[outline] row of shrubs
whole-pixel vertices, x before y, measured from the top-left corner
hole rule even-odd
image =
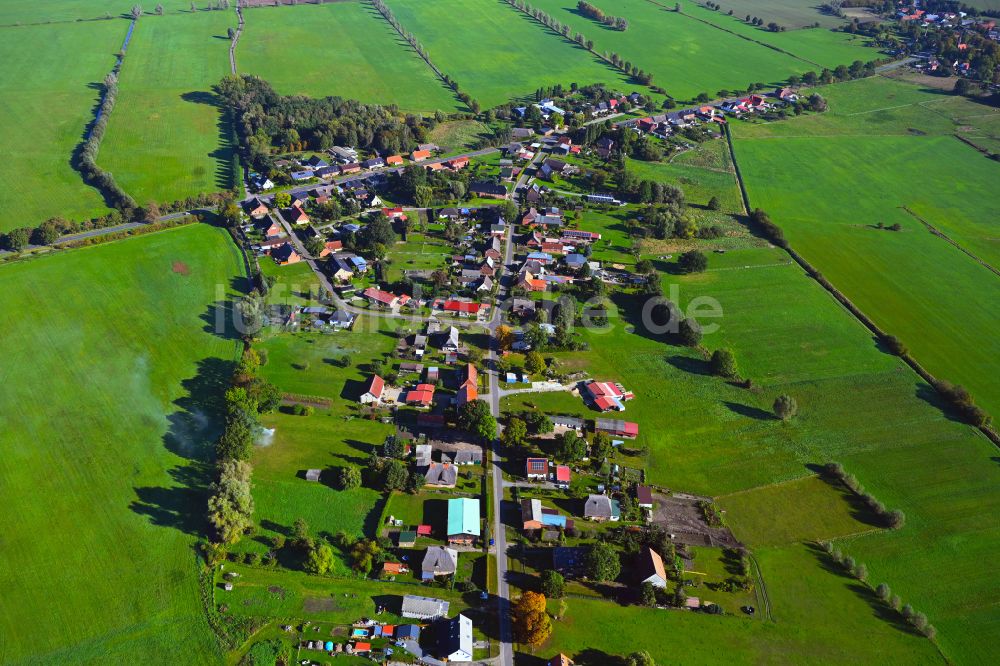
[[[925,613],[915,611],[910,604],[903,604],[901,598],[897,595],[892,594],[890,587],[885,583],[881,583],[874,590],[875,594],[881,602],[901,615],[905,621],[926,637],[933,639],[937,633],[935,627],[929,623]],[[829,542],[822,542],[820,545],[824,552],[846,573],[864,584],[868,582],[868,571],[866,565],[855,561],[854,557],[846,556]]]
[[[840,481],[863,500],[874,513],[884,522],[885,526],[891,529],[901,529],[905,524],[905,514],[900,510],[888,510],[884,505],[866,490],[854,476],[846,472],[842,465],[836,461],[825,464],[824,470],[828,475]]]

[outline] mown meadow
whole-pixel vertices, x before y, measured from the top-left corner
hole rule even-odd
[[[18,316],[8,318],[4,331],[8,350],[0,402],[0,500],[5,508],[0,517],[0,583],[5,591],[0,617],[0,662],[127,663],[146,653],[172,663],[207,663],[222,658],[205,620],[198,593],[195,540],[204,534],[204,514],[213,443],[218,434],[219,399],[239,352],[239,341],[214,332],[215,316],[241,284],[241,260],[226,231],[200,224],[0,267],[0,280],[7,286],[6,306]]]
[[[239,71],[264,77],[282,94],[300,94],[318,97],[333,95],[369,103],[395,104],[405,111],[450,112],[464,109],[455,96],[371,4],[361,2],[342,2],[323,5],[295,7],[264,7],[245,12],[246,28],[237,50]]]
[[[114,174],[117,181],[141,206],[149,201],[172,201],[203,192],[213,192],[234,187],[237,177],[231,130],[224,121],[212,89],[229,70],[227,30],[236,26],[236,14],[229,10],[158,16],[146,16],[138,22],[120,77],[119,95],[97,162]]]
[[[735,125],[736,153],[753,207],[764,208],[783,229],[792,245],[882,328],[905,341],[914,357],[936,376],[966,386],[987,411],[1000,414],[1000,394],[995,379],[999,371],[1000,344],[993,332],[1000,313],[1000,279],[976,258],[996,269],[1000,255],[995,239],[1000,206],[992,194],[1000,176],[1000,165],[949,135],[975,102],[955,105],[952,97],[904,83],[882,79],[870,79],[823,88],[830,106],[828,113],[771,125]],[[958,247],[932,233],[927,224],[951,239]],[[901,225],[897,232],[878,227]]]
[[[868,60],[877,57],[877,51],[847,44],[844,34],[823,30],[795,31],[773,37],[782,51],[768,47],[769,33],[745,25],[752,34],[744,35],[742,24],[731,17],[706,10],[692,3],[683,3],[683,13],[673,12],[673,4],[659,4],[643,0],[623,0],[605,8],[609,13],[629,20],[629,28],[622,32],[601,25],[579,14],[574,3],[563,0],[536,0],[530,3],[594,41],[596,51],[604,53],[616,52],[625,60],[654,75],[653,83],[679,99],[692,99],[704,91],[714,97],[720,89],[745,89],[751,83],[777,84],[791,75],[817,69],[816,61],[832,67],[838,64],[849,64],[856,59]]]
[[[74,150],[82,142],[99,100],[101,83],[114,64],[116,51],[120,48],[128,27],[124,19],[83,24],[45,25],[0,28],[0,60],[4,62],[5,74],[0,81],[0,142],[3,146],[4,159],[0,163],[0,177],[6,185],[0,192],[0,232],[23,226],[35,226],[50,217],[82,218],[105,212],[104,202],[99,192],[85,185],[71,161]]]
[[[622,74],[598,58],[506,4],[492,0],[439,0],[429,3],[413,0],[390,0],[388,4],[403,26],[416,35],[437,67],[456,80],[461,88],[486,108],[531,95],[540,87],[561,84],[566,87],[575,82],[581,86],[602,82],[615,89],[630,89],[634,87]]]

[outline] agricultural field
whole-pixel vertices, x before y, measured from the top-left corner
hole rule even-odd
[[[0,7],[0,26],[51,23],[67,23],[87,20],[123,17],[128,16],[135,3],[128,0],[48,0],[41,2],[34,0],[6,0]],[[190,9],[191,2],[184,0],[163,0],[159,3],[167,13]],[[199,0],[196,4],[202,7],[208,6],[208,0]],[[152,12],[153,6],[148,6],[146,10]]]
[[[411,231],[406,242],[396,244],[388,250],[387,258],[389,262],[386,278],[388,282],[394,283],[403,278],[407,271],[422,271],[447,270],[447,261],[452,255],[452,246],[445,240],[439,237]]]
[[[237,177],[231,130],[220,113],[212,89],[229,71],[227,30],[236,25],[236,14],[230,10],[147,17],[138,22],[121,73],[118,99],[97,161],[104,168],[114,173],[117,182],[141,205],[149,201],[172,201],[203,192],[213,192],[234,187]]]
[[[4,436],[0,445],[0,531],[3,535],[0,576],[6,599],[0,611],[1,661],[15,663],[32,661],[123,663],[149,650],[172,663],[203,663],[220,660],[217,644],[206,623],[198,593],[194,541],[203,534],[209,457],[219,428],[219,387],[227,383],[239,350],[238,341],[212,333],[217,311],[243,282],[240,259],[225,230],[197,225],[1,267],[0,278],[7,287],[6,306],[19,313],[4,326],[8,352],[0,404]]]
[[[476,120],[445,121],[437,125],[428,137],[430,141],[440,146],[445,154],[452,153],[458,153],[472,148],[478,140],[492,136],[492,132],[488,126]]]
[[[704,209],[712,197],[718,197],[722,212],[733,214],[743,214],[743,204],[725,140],[713,140],[701,145],[698,150],[679,154],[666,161],[658,162],[646,162],[638,160],[628,160],[628,169],[640,179],[674,184],[684,191],[686,201]],[[716,157],[719,161],[716,166]]]
[[[315,97],[338,96],[368,103],[395,104],[405,111],[450,112],[464,109],[453,93],[371,5],[365,2],[340,2],[323,5],[305,5],[298,7],[260,7],[245,12],[245,30],[237,48],[237,65],[240,72],[258,75],[267,80],[282,94],[300,94]]]
[[[727,521],[735,526],[735,534],[743,542],[751,546],[779,546],[801,541],[822,541],[876,529],[871,515],[859,508],[863,506],[846,487],[817,476],[807,476],[787,482],[762,487],[717,498],[717,503],[726,513]]]
[[[834,28],[844,24],[845,20],[836,16],[820,12],[818,4],[804,0],[726,0],[720,12],[713,12],[723,16],[732,10],[735,17],[742,18],[749,14],[763,19],[765,24],[774,21],[790,30],[811,26],[818,22],[822,28]],[[682,7],[685,12],[693,13],[694,9],[701,9],[703,4],[685,3]]]
[[[932,374],[967,387],[987,411],[1000,413],[1000,390],[995,381],[1000,350],[993,330],[1000,313],[1000,284],[996,275],[963,250],[996,268],[1000,261],[995,224],[1000,208],[991,193],[1000,175],[1000,166],[947,134],[955,124],[948,115],[935,112],[939,102],[950,100],[936,91],[924,91],[896,81],[872,80],[828,88],[830,109],[823,121],[785,122],[780,133],[768,134],[766,126],[735,126],[736,150],[752,204],[764,208],[785,231],[790,243],[880,326],[905,341],[912,353]],[[949,237],[962,249],[929,232],[928,224]],[[902,226],[899,232],[877,229],[878,224]],[[850,215],[844,213],[843,201],[851,201]],[[963,113],[965,108],[948,108],[949,113]],[[879,196],[856,196],[874,190]],[[808,191],[796,184],[812,182]],[[842,108],[838,102],[845,96],[849,98]]]
[[[653,82],[678,99],[694,99],[701,91],[713,96],[720,89],[744,89],[754,81],[774,86],[792,75],[815,69],[816,65],[788,48],[793,55],[783,53],[704,22],[698,6],[687,7],[682,15],[645,0],[620,0],[609,12],[629,20],[629,28],[623,33],[604,27],[577,13],[573,3],[562,0],[539,0],[533,4],[594,41],[596,50],[609,53],[614,52],[655,76]],[[839,50],[844,38],[828,31],[809,31],[792,38],[804,44],[815,44],[823,51],[837,47],[838,55],[848,64],[855,59],[873,59],[877,52],[868,49],[872,57],[864,58],[861,49],[848,57]],[[658,48],[650,49],[649,44],[656,44]]]
[[[763,27],[754,27],[744,21],[746,13],[736,14],[732,17],[698,6],[691,6],[683,10],[687,15],[703,21],[707,21],[723,30],[732,32],[740,36],[781,50],[810,65],[817,72],[824,67],[832,69],[839,65],[849,65],[856,60],[864,62],[883,57],[882,53],[871,45],[868,37],[821,28],[796,30],[774,33]],[[765,18],[765,24],[772,19]]]
[[[73,152],[82,141],[99,100],[100,84],[115,62],[114,54],[120,48],[129,25],[124,19],[81,24],[14,27],[0,29],[0,55],[5,67],[5,75],[0,82],[0,94],[5,102],[0,107],[0,142],[4,147],[4,158],[0,163],[0,176],[6,185],[0,193],[0,232],[23,226],[35,226],[53,215],[79,220],[106,212],[100,193],[85,185],[80,174],[71,167]]]
[[[442,72],[456,80],[460,87],[486,108],[532,95],[541,86],[604,83],[615,89],[633,89],[635,85],[627,81],[623,75],[587,51],[567,41],[508,5],[492,0],[438,0],[432,4],[415,0],[390,0],[387,4],[405,28],[412,32],[425,47],[431,59]]]

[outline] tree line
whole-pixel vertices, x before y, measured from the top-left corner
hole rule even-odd
[[[405,29],[402,24],[383,0],[371,0],[373,6],[407,42],[416,52],[443,79],[446,84],[454,90],[457,96],[474,114],[478,114],[481,108],[479,102],[471,98],[469,94],[461,90],[458,83],[451,77],[443,73],[431,60],[426,50],[413,33]]]
[[[594,42],[578,32],[573,32],[568,24],[564,24],[542,10],[533,7],[522,0],[506,0],[509,5],[536,20],[555,32],[598,56],[632,78],[641,85],[650,85],[653,79],[653,75],[641,69],[634,64],[621,58],[618,53],[599,53],[594,50]]]

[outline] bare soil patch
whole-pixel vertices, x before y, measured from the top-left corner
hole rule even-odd
[[[660,526],[669,534],[673,535],[673,541],[680,544],[702,546],[725,547],[736,547],[741,545],[731,532],[728,527],[712,528],[705,522],[697,505],[699,499],[693,496],[653,494],[654,506],[652,523]]]
[[[172,270],[174,273],[186,276],[190,275],[190,269],[187,264],[182,261],[174,261],[172,264]]]
[[[306,597],[303,602],[303,607],[304,611],[312,613],[321,612],[330,612],[336,610],[336,603],[332,598],[326,597]]]

